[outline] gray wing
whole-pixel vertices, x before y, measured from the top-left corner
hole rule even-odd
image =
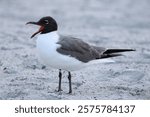
[[[57,51],[62,54],[67,55],[74,57],[79,60],[83,62],[89,62],[90,60],[99,59],[101,58],[101,56],[105,50],[105,48],[98,47],[94,46],[91,46],[88,44],[79,39],[71,37],[63,36],[61,36],[59,41],[60,42],[56,43],[61,45],[61,47],[57,48]]]

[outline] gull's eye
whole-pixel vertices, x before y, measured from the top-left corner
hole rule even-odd
[[[44,20],[45,25],[46,24],[49,24],[49,21],[48,20]]]

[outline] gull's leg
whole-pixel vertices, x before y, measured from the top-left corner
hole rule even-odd
[[[59,81],[58,92],[61,91],[62,91],[61,86],[61,82],[62,76],[61,69],[59,69]]]
[[[68,76],[69,84],[69,94],[72,93],[72,89],[71,82],[71,74],[72,73],[68,72]]]

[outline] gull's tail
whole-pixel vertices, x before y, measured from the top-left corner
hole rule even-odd
[[[123,55],[119,53],[123,52],[134,51],[136,50],[133,49],[107,49],[106,52],[105,50],[101,56],[101,58],[109,58]]]
[[[97,61],[93,61],[89,62],[92,64],[99,63],[112,63],[116,62],[112,59],[110,58],[113,57],[122,56],[121,52],[136,51],[133,49],[107,49],[99,47],[93,46],[97,51],[97,53],[98,51],[100,55],[97,59],[96,57]]]

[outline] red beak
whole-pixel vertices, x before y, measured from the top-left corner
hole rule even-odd
[[[40,25],[38,26],[40,26],[39,30],[32,35],[31,38],[32,38],[36,35],[44,30],[44,26],[42,26],[37,23],[39,22],[27,22],[26,25],[29,24]]]

